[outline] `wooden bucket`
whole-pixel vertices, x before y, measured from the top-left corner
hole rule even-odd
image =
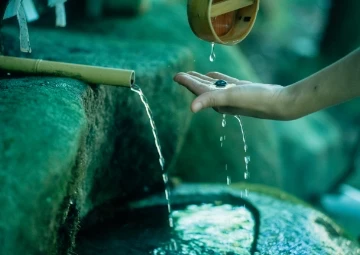
[[[188,20],[191,28],[195,35],[206,41],[228,45],[233,45],[242,41],[249,33],[254,25],[259,7],[260,0],[188,0],[188,5],[187,9],[188,15]]]

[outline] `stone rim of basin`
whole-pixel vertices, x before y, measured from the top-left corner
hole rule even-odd
[[[285,252],[296,247],[298,252],[308,252],[312,249],[320,253],[324,252],[327,254],[360,254],[360,247],[356,240],[352,238],[327,216],[306,203],[288,194],[277,189],[261,185],[247,184],[235,184],[229,187],[224,185],[214,184],[182,184],[173,189],[172,194],[172,198],[174,209],[179,205],[185,205],[209,203],[214,205],[216,200],[222,200],[224,204],[228,203],[235,206],[245,204],[248,209],[253,205],[256,209],[250,211],[254,221],[259,217],[259,223],[253,224],[254,242],[257,247],[248,245],[247,251],[253,254],[272,252],[275,254],[280,250]],[[118,207],[111,205],[107,208],[101,208],[97,215],[106,215],[110,210],[114,220],[122,215],[138,212],[142,209],[149,210],[162,207],[164,208],[164,217],[166,214],[166,201],[162,193],[158,193],[147,198],[128,203],[126,206]],[[249,192],[248,197],[241,198],[241,196],[246,188]],[[254,217],[254,212],[259,214]],[[233,201],[238,201],[235,205]]]

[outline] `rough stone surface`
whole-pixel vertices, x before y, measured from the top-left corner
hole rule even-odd
[[[1,114],[0,157],[5,157],[0,163],[1,200],[9,204],[9,210],[0,212],[0,242],[9,254],[23,254],[23,248],[30,254],[49,253],[57,250],[64,253],[73,244],[79,218],[84,216],[93,209],[100,210],[103,206],[111,211],[115,204],[122,204],[135,197],[142,197],[154,191],[162,189],[160,168],[146,113],[137,95],[126,89],[94,85],[90,86],[75,80],[43,77],[8,76],[3,72],[0,82],[0,108]],[[190,116],[188,108],[192,95],[172,82],[172,77],[176,72],[194,69],[202,73],[215,70],[246,80],[257,80],[242,53],[235,47],[220,46],[215,48],[217,58],[214,63],[209,62],[210,44],[199,40],[191,32],[187,23],[185,0],[156,3],[148,13],[138,17],[106,19],[98,22],[75,24],[64,31],[29,27],[33,51],[32,58],[114,67],[136,69],[137,81],[149,99],[153,112],[168,168],[175,174],[187,180],[225,182],[224,168],[226,163],[234,180],[242,180],[244,167],[242,138],[238,122],[228,117],[226,130],[221,125],[221,116],[211,110],[194,115],[187,136],[185,134]],[[325,190],[333,176],[343,170],[332,162],[340,161],[343,154],[333,150],[328,163],[321,166],[310,164],[315,161],[319,151],[298,150],[299,155],[283,164],[284,152],[293,151],[295,147],[312,148],[311,142],[314,137],[320,142],[322,151],[327,151],[339,138],[336,128],[329,122],[327,126],[330,131],[319,138],[316,134],[300,140],[293,140],[293,135],[300,137],[298,133],[287,132],[285,126],[281,129],[284,135],[277,135],[278,124],[268,121],[243,118],[251,159],[250,165],[251,181],[287,189],[304,196],[301,188],[306,180],[291,179],[298,186],[295,190],[287,184],[296,157],[309,161],[307,169],[321,173],[317,178],[321,190]],[[5,54],[19,56],[17,37],[16,29],[5,27],[4,34]],[[311,134],[314,122],[304,119],[301,125]],[[220,135],[226,135],[227,139],[222,150],[219,141]],[[29,227],[21,222],[22,218],[33,224]],[[158,21],[160,16],[169,22]],[[19,246],[19,239],[26,241]],[[303,170],[299,166],[297,176]],[[14,201],[30,201],[22,203]]]
[[[80,169],[75,169],[78,151],[86,131],[86,115],[82,102],[82,97],[87,87],[82,83],[74,80],[55,78],[45,78],[39,79],[32,77],[25,78],[0,80],[0,193],[0,202],[3,206],[0,215],[0,254],[32,254],[32,250],[45,254],[57,244],[56,235],[54,235],[67,212],[68,195],[71,188],[71,183],[75,181]]]
[[[254,223],[254,228],[252,232],[255,241],[249,251],[243,254],[332,254],[337,255],[346,254],[360,254],[360,245],[352,239],[328,217],[306,204],[291,196],[278,190],[258,185],[242,185],[237,184],[230,188],[218,185],[181,185],[173,191],[173,205],[180,205],[208,203],[240,205],[244,205],[252,214]],[[78,251],[80,255],[99,254],[146,254],[160,246],[172,243],[169,239],[169,231],[166,227],[167,222],[166,203],[160,195],[129,204],[126,211],[120,207],[112,220],[87,230],[79,235],[79,244]],[[162,204],[164,213],[158,212],[162,216],[156,217],[157,223],[147,224],[147,217],[140,214],[137,219],[132,217],[132,212],[137,215],[137,209],[146,208],[151,212],[150,208],[157,208],[159,212]],[[125,223],[117,215],[130,218]],[[184,254],[173,250],[167,254]],[[248,189],[248,197],[244,196],[244,188]],[[219,253],[204,253],[208,254],[221,254]],[[193,254],[201,254],[194,251]]]
[[[7,210],[2,212],[0,220],[5,238],[3,249],[12,254],[22,254],[21,249],[26,249],[29,254],[48,251],[50,246],[55,244],[61,222],[58,214],[66,214],[71,200],[76,206],[77,215],[83,216],[92,208],[114,198],[125,199],[143,194],[157,187],[161,179],[161,172],[148,118],[138,96],[128,89],[94,85],[90,86],[70,79],[33,77],[20,78],[16,76],[9,80],[5,72],[1,81],[1,121],[2,129],[1,141],[2,157],[0,170],[3,195],[7,200]],[[166,75],[169,70],[189,69],[192,65],[190,52],[180,46],[129,41],[121,43],[92,37],[90,45],[88,36],[32,29],[33,58],[133,69],[137,70],[137,81],[149,98],[159,129],[160,138],[163,142],[164,156],[168,159],[177,152],[188,123],[187,110],[181,106],[189,104],[190,94],[181,94],[172,83],[172,76]],[[6,55],[18,55],[16,45],[11,43],[17,31],[6,29]],[[42,242],[41,248],[36,245],[44,237],[26,229],[29,225],[23,225],[25,214],[27,220],[32,222],[31,228],[46,235],[48,239]],[[25,212],[14,218],[14,225],[8,224],[8,220],[16,211]],[[18,238],[29,241],[22,246],[18,246]],[[163,97],[177,94],[170,101]],[[23,204],[15,201],[29,201]],[[28,249],[27,244],[34,244]]]

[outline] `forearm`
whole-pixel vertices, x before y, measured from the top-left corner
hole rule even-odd
[[[289,100],[286,104],[288,105],[287,110],[291,109],[288,118],[293,119],[303,116],[327,107],[338,104],[356,97],[360,97],[360,47],[358,49],[330,66],[322,70],[307,78],[285,88],[284,93],[288,95]]]

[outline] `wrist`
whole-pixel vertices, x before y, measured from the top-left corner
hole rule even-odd
[[[282,85],[279,89],[278,104],[277,104],[279,108],[277,110],[279,114],[280,119],[283,120],[293,120],[301,117],[300,110],[299,112],[298,106],[299,96],[297,92],[296,94],[296,88],[292,85],[284,87]]]

